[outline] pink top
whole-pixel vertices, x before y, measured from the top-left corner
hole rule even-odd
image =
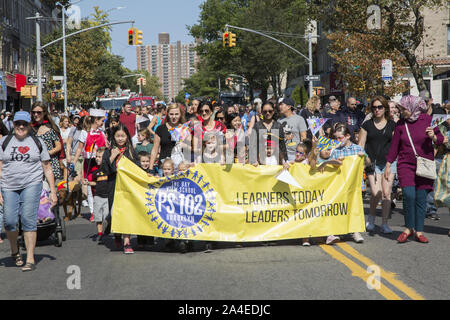
[[[414,122],[407,122],[403,119],[398,121],[395,129],[394,134],[388,154],[385,161],[393,163],[397,157],[397,169],[400,186],[403,187],[414,186],[418,189],[433,189],[434,180],[416,176],[415,174],[417,162],[406,131],[405,123],[407,123],[411,138],[414,142],[414,146],[418,155],[427,159],[434,160],[434,151],[432,141],[426,133],[426,128],[430,126],[432,117],[424,113]],[[437,138],[436,145],[441,145],[444,138],[437,127],[433,129]]]

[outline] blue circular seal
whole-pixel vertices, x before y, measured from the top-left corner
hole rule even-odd
[[[182,178],[180,179],[167,181],[161,185],[155,195],[154,202],[157,211],[162,220],[163,220],[169,225],[176,228],[188,228],[193,226],[200,222],[204,215],[207,209],[206,199],[202,189],[196,182],[186,178]]]

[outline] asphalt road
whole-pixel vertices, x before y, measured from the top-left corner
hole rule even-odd
[[[39,243],[36,252],[37,270],[25,274],[13,264],[7,239],[0,247],[0,299],[95,299],[220,300],[323,300],[338,299],[375,300],[398,299],[450,299],[449,253],[450,239],[448,232],[450,225],[450,216],[447,209],[439,209],[441,220],[437,221],[426,219],[425,235],[430,239],[430,244],[423,244],[413,241],[400,245],[395,240],[403,229],[404,221],[400,208],[394,210],[389,224],[395,232],[391,235],[362,233],[366,241],[362,244],[355,244],[350,238],[333,246],[317,245],[302,247],[298,241],[280,241],[274,246],[264,246],[260,243],[244,244],[243,248],[236,247],[234,243],[220,243],[212,253],[203,253],[204,243],[194,243],[194,251],[183,254],[165,251],[160,240],[153,248],[128,255],[115,249],[113,238],[108,238],[105,245],[99,245],[90,238],[95,232],[95,225],[89,222],[85,215],[67,223],[67,239],[59,249],[50,241]],[[136,238],[132,238],[132,244],[136,246]],[[381,220],[379,216],[376,223],[379,227]],[[365,210],[367,215],[367,201],[364,202]]]

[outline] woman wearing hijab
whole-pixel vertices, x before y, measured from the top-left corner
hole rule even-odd
[[[389,177],[391,164],[398,158],[397,171],[399,180],[403,193],[403,204],[406,229],[400,235],[397,240],[400,244],[406,242],[408,238],[415,235],[416,241],[423,243],[429,243],[428,239],[423,234],[426,207],[426,200],[428,192],[433,190],[434,180],[422,177],[416,175],[417,161],[414,150],[411,144],[410,139],[413,142],[417,155],[430,160],[434,160],[434,154],[433,143],[437,145],[441,145],[444,139],[438,127],[431,129],[430,125],[432,117],[426,114],[427,106],[424,100],[419,97],[413,96],[405,96],[399,101],[399,106],[403,119],[398,121],[390,148],[389,152],[386,158],[387,163],[384,174],[386,179]]]

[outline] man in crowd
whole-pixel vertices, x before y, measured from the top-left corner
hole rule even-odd
[[[295,161],[296,156],[296,152],[298,143],[306,139],[307,135],[307,126],[304,118],[294,113],[293,109],[295,104],[294,100],[291,98],[284,98],[281,102],[279,108],[280,112],[284,117],[278,120],[284,127],[286,143],[286,147],[288,156],[288,161]]]
[[[136,132],[136,114],[132,112],[132,108],[131,103],[127,102],[125,102],[122,109],[122,112],[119,119],[120,123],[121,123],[126,126],[129,132],[131,137],[134,137]]]
[[[3,119],[3,124],[4,124],[8,131],[9,133],[13,128],[13,117],[12,113],[8,111],[7,113],[6,111],[6,116],[4,120]]]
[[[419,94],[419,95],[426,103],[428,108],[427,113],[428,115],[432,116],[436,114],[446,114],[446,111],[442,108],[439,106],[433,104],[433,99],[431,93],[427,90],[422,90]]]
[[[324,124],[323,128],[327,135],[329,134],[333,125],[334,124],[338,122],[345,122],[343,118],[340,116],[342,115],[339,111],[340,107],[340,103],[339,100],[335,99],[330,101],[330,107],[329,112],[325,113],[322,117],[330,119]]]
[[[341,121],[347,124],[353,139],[355,133],[358,132],[365,118],[364,113],[358,108],[356,99],[353,97],[349,97],[347,100],[347,105],[343,107],[340,112],[339,110]]]

